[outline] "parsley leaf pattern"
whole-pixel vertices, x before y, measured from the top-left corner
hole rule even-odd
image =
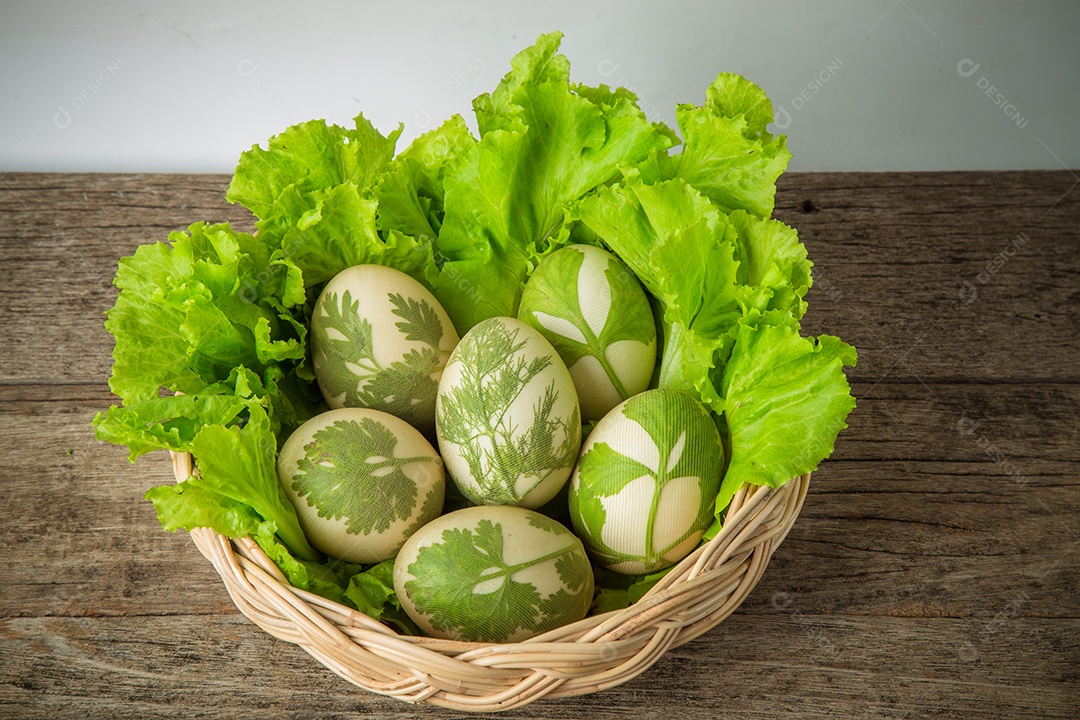
[[[395,457],[395,451],[398,441],[394,433],[374,418],[339,421],[318,430],[305,448],[305,455],[297,463],[298,471],[291,480],[292,489],[324,518],[344,521],[350,534],[384,533],[395,523],[412,517],[418,501],[417,483],[404,472],[404,466],[416,462],[437,463],[435,456]],[[430,511],[433,500],[430,491],[424,502],[425,510]],[[364,448],[367,452],[359,453],[356,448]]]
[[[328,397],[342,398],[337,406],[371,408],[390,413],[419,428],[430,428],[438,384],[435,378],[442,366],[443,355],[440,346],[444,331],[442,322],[434,307],[424,300],[392,293],[388,296],[393,308],[391,312],[401,319],[394,324],[408,341],[422,343],[422,347],[411,349],[398,360],[384,366],[375,357],[372,324],[360,313],[360,302],[346,289],[340,294],[328,293],[320,304],[326,316],[317,316],[324,342],[313,346],[320,384]]]
[[[524,639],[582,617],[592,599],[592,581],[591,568],[579,542],[563,527],[562,532],[566,541],[530,559],[512,564],[505,561],[503,524],[482,518],[472,527],[444,529],[438,542],[421,548],[408,569],[411,577],[404,585],[417,611],[427,618],[435,630],[443,636],[475,641],[500,642]],[[519,576],[523,572],[546,564],[554,566],[551,574],[554,586],[543,592],[532,582]]]

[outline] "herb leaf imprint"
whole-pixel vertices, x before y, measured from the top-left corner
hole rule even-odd
[[[411,517],[417,502],[417,488],[415,482],[402,470],[406,464],[422,461],[434,463],[436,459],[431,456],[399,458],[394,455],[398,439],[391,430],[372,418],[339,421],[317,431],[305,448],[305,456],[298,461],[298,474],[293,477],[292,488],[318,511],[319,516],[336,520],[344,518],[349,534],[384,533],[394,522]],[[370,450],[367,454],[356,453],[357,447]],[[429,492],[425,505],[433,500]]]
[[[641,561],[647,566],[663,567],[663,556],[695,533],[707,528],[712,516],[712,502],[719,488],[722,465],[717,432],[703,407],[687,395],[674,391],[654,391],[637,396],[621,410],[627,420],[637,423],[644,431],[635,439],[652,447],[637,448],[637,454],[648,462],[628,457],[607,442],[597,442],[584,453],[577,466],[580,492],[571,495],[577,507],[572,510],[576,518],[586,525],[593,553],[609,566],[625,561]],[[640,526],[645,536],[645,557],[632,556],[609,546],[601,538],[607,515],[601,499],[617,495],[631,482],[643,477],[652,478],[654,485],[647,522]],[[674,479],[689,477],[697,479],[700,490],[700,506],[695,521],[678,537],[663,547],[654,548],[653,533],[660,498],[666,485]],[[718,452],[712,452],[706,443],[716,443]]]
[[[583,554],[574,551],[578,546],[568,534],[566,546],[528,561],[511,565],[504,561],[502,525],[485,519],[479,521],[475,529],[446,529],[439,542],[422,548],[408,570],[413,577],[404,584],[417,609],[428,617],[436,630],[457,634],[470,640],[501,642],[522,628],[532,635],[560,626],[566,618],[567,611],[582,600],[578,597],[588,584],[589,565]],[[555,559],[556,570],[566,586],[543,598],[534,584],[514,580],[513,575],[523,570]]]
[[[585,356],[591,355],[597,359],[621,397],[626,400],[634,391],[626,389],[607,356],[607,348],[617,341],[632,340],[647,346],[657,338],[651,310],[643,290],[630,271],[614,258],[602,257],[603,279],[592,278],[592,260],[588,253],[603,253],[593,248],[582,250],[567,247],[554,253],[546,258],[543,271],[532,275],[526,297],[544,298],[543,309],[533,309],[529,311],[544,336],[556,349],[569,368]],[[595,293],[584,308],[579,290],[582,286],[581,273],[587,273],[585,285]],[[558,316],[547,312],[556,308],[562,311]]]
[[[344,405],[351,407],[369,407],[387,412],[414,424],[429,424],[437,383],[431,376],[440,368],[443,325],[435,309],[424,300],[404,297],[396,292],[388,297],[394,306],[392,313],[403,319],[394,324],[408,340],[423,343],[423,348],[410,350],[403,358],[384,367],[374,357],[372,324],[358,313],[360,301],[353,299],[348,289],[340,295],[329,293],[322,304],[327,316],[321,319],[324,325],[337,331],[344,337],[325,337],[329,347],[323,358],[327,370],[320,374],[327,393],[332,396],[344,395]]]
[[[461,382],[442,394],[437,410],[440,432],[443,438],[459,447],[472,481],[480,486],[478,497],[488,504],[511,504],[519,501],[553,472],[570,466],[575,462],[580,440],[580,413],[576,404],[570,418],[561,418],[554,412],[559,395],[552,380],[533,404],[531,422],[522,429],[508,417],[510,408],[528,385],[554,361],[550,354],[527,359],[519,353],[528,341],[518,341],[519,329],[512,329],[495,319],[474,327],[470,341],[459,344],[455,361],[461,363]],[[535,482],[521,493],[517,487],[518,477],[536,477]]]

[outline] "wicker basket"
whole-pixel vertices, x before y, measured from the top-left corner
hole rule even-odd
[[[353,609],[291,586],[254,540],[234,540],[202,527],[189,533],[200,551],[214,565],[239,611],[274,637],[296,644],[346,680],[365,689],[413,703],[427,703],[464,711],[487,712],[515,708],[542,698],[557,698],[585,694],[616,686],[644,672],[669,649],[688,642],[717,625],[740,605],[759,581],[773,553],[794,524],[806,495],[810,476],[804,474],[778,489],[759,487],[741,489],[732,500],[726,522],[719,534],[685,558],[638,602],[624,610],[594,615],[523,642],[506,644],[471,643],[405,636]],[[174,474],[180,482],[192,475],[191,455],[173,453]]]

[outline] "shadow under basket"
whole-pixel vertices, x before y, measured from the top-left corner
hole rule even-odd
[[[745,486],[733,498],[720,533],[686,557],[632,607],[595,615],[516,644],[471,643],[402,635],[364,614],[310,592],[294,588],[253,539],[234,540],[203,527],[190,532],[193,542],[218,572],[238,610],[272,636],[296,644],[347,681],[372,692],[413,703],[425,703],[464,711],[487,712],[511,709],[544,698],[560,698],[591,693],[622,684],[649,669],[665,652],[705,633],[731,614],[756,586],[774,552],[794,524],[806,496],[810,474],[793,479],[780,488]],[[191,455],[171,453],[177,482],[193,474]]]

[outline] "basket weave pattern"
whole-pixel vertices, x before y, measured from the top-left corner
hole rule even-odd
[[[581,695],[616,686],[644,672],[669,649],[688,642],[717,625],[742,603],[761,577],[773,553],[793,526],[807,493],[810,475],[803,475],[777,489],[758,487],[740,489],[731,502],[726,522],[718,535],[685,558],[640,600],[627,609],[594,615],[523,642],[506,644],[471,643],[402,635],[361,613],[291,585],[255,542],[247,538],[235,540],[202,527],[189,533],[198,548],[217,570],[238,610],[272,636],[298,645],[344,679],[370,691],[414,703],[423,702],[459,710],[483,712],[511,709],[539,699]],[[193,472],[191,455],[172,453],[176,481],[186,480]]]

